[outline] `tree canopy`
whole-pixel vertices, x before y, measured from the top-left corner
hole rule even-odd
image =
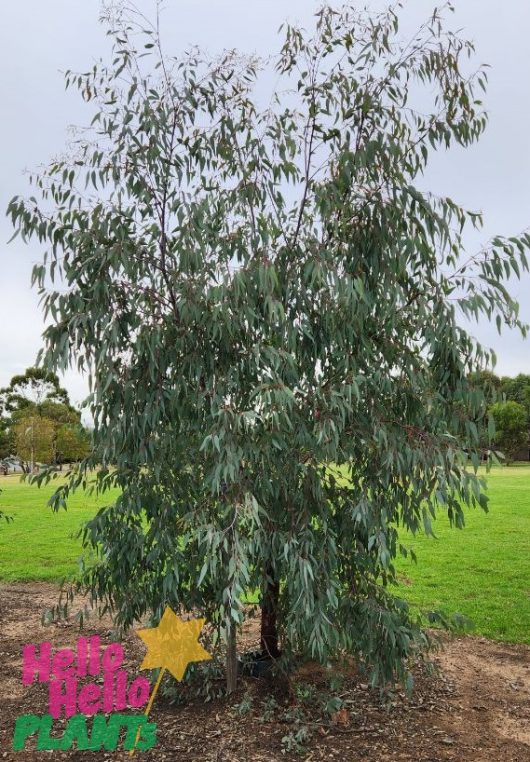
[[[503,396],[507,399],[518,403],[524,407],[526,412],[527,418],[530,424],[530,375],[521,373],[514,377],[503,376],[500,380],[500,389]]]
[[[246,616],[246,601],[257,589],[262,611],[261,648],[272,655],[300,653],[324,660],[348,650],[369,666],[374,684],[406,675],[406,658],[428,642],[418,619],[395,594],[395,556],[408,551],[397,530],[428,531],[438,508],[462,527],[465,506],[486,506],[483,478],[477,474],[481,428],[487,420],[483,396],[467,376],[492,357],[461,324],[461,316],[523,327],[504,282],[527,268],[528,235],[494,238],[472,257],[464,253],[463,231],[483,225],[481,215],[425,190],[422,178],[433,150],[474,144],[487,124],[481,98],[486,86],[486,70],[473,68],[473,45],[451,30],[444,13],[435,10],[408,43],[400,39],[398,5],[376,16],[349,6],[319,10],[313,31],[283,26],[284,44],[273,63],[232,51],[213,58],[195,48],[176,58],[164,55],[156,27],[123,8],[107,18],[115,56],[80,74],[67,72],[66,79],[94,109],[91,129],[80,131],[69,153],[32,178],[36,197],[12,199],[8,211],[17,234],[37,239],[46,251],[33,273],[50,325],[45,331],[44,367],[58,371],[73,365],[89,374],[91,390],[88,402],[95,424],[92,451],[68,484],[57,489],[53,504],[58,509],[98,464],[97,489],[120,486],[121,496],[89,522],[83,539],[98,555],[81,582],[126,625],[147,614],[158,618],[166,605],[203,614],[229,646],[229,674],[233,674],[234,632]],[[260,96],[260,77],[272,67],[277,89],[270,103]]]
[[[526,446],[528,446],[529,439],[528,420],[528,416],[524,406],[514,401],[509,401],[503,402],[499,401],[492,405],[490,410],[495,423],[495,443],[497,447],[505,456],[508,461],[513,460],[518,452]]]
[[[54,403],[55,404],[70,405],[67,391],[61,386],[57,375],[51,371],[35,367],[29,367],[24,374],[15,375],[8,386],[0,390],[0,399],[6,413],[33,407],[39,409],[41,405]]]
[[[28,471],[32,470],[32,462],[39,461],[54,465],[68,461],[75,461],[84,457],[89,451],[89,438],[81,423],[81,413],[70,402],[67,391],[61,387],[57,375],[41,368],[30,367],[22,374],[14,376],[8,386],[0,391],[0,458],[16,454],[23,462]]]
[[[479,370],[469,374],[469,380],[472,386],[480,391],[484,398],[484,409],[488,407],[488,414],[493,425],[488,433],[484,432],[482,439],[483,449],[490,447],[494,438],[496,447],[504,453],[510,460],[525,447],[529,440],[530,428],[530,375],[521,373],[514,377],[505,376],[500,377],[488,370]],[[516,403],[516,407],[506,403]],[[496,426],[498,432],[493,432]]]
[[[53,424],[49,419],[34,415],[23,416],[14,426],[13,430],[16,452],[18,457],[27,464],[27,469],[31,474],[36,463],[40,462],[50,464],[53,459],[53,449],[54,429]]]

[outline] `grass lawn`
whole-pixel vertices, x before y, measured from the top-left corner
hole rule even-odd
[[[40,489],[20,480],[19,476],[0,476],[0,510],[14,518],[9,524],[0,521],[0,581],[35,581],[39,580],[58,581],[76,570],[81,552],[80,542],[75,536],[81,525],[93,516],[98,509],[112,501],[118,493],[110,491],[100,498],[79,492],[70,498],[68,510],[55,513],[46,504],[58,485],[55,481]]]
[[[474,621],[476,633],[490,638],[530,644],[530,464],[520,464],[508,467],[495,467],[488,476],[489,513],[478,509],[466,512],[466,527],[462,530],[450,528],[447,518],[441,515],[433,525],[437,538],[405,535],[402,539],[405,545],[414,549],[418,558],[417,565],[409,559],[400,558],[397,564],[402,582],[399,594],[410,602],[424,608],[440,609],[447,613],[460,612]]]
[[[451,529],[443,515],[433,525],[438,538],[403,536],[404,544],[414,549],[418,557],[418,564],[401,558],[397,562],[403,584],[397,591],[410,602],[423,608],[440,609],[449,614],[458,611],[474,621],[476,633],[492,638],[530,644],[530,463],[494,469],[488,477],[490,502],[490,512],[486,514],[480,510],[468,511],[465,530]],[[68,511],[55,514],[45,505],[54,488],[52,484],[40,490],[19,481],[19,477],[0,477],[0,508],[15,518],[14,523],[0,523],[0,581],[33,580],[57,581],[75,570],[80,552],[79,542],[73,538],[81,523],[92,516],[97,509],[117,495],[108,492],[103,501],[80,493],[71,498]]]

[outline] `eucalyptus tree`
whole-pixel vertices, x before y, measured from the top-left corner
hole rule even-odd
[[[69,410],[73,410],[70,404],[68,392],[60,386],[59,378],[55,373],[41,368],[29,367],[23,374],[19,374],[12,377],[8,386],[0,390],[0,403],[7,414],[21,412],[28,410],[35,410],[39,413],[47,407],[60,406],[66,406]]]
[[[417,618],[396,594],[395,557],[408,552],[399,529],[428,530],[438,507],[461,527],[466,506],[486,506],[483,480],[478,474],[480,428],[485,416],[481,393],[468,385],[468,374],[492,358],[462,326],[462,316],[522,326],[503,281],[525,268],[529,237],[495,238],[473,257],[464,253],[465,229],[482,225],[481,216],[425,189],[423,177],[433,151],[474,144],[487,125],[480,97],[486,85],[486,70],[473,68],[473,45],[450,30],[445,11],[435,11],[408,42],[401,39],[398,5],[377,16],[349,7],[321,9],[310,32],[286,24],[280,54],[265,61],[230,51],[213,58],[195,48],[173,59],[162,51],[158,30],[133,11],[112,12],[107,19],[115,56],[82,74],[66,73],[66,85],[75,87],[92,108],[92,126],[79,132],[66,154],[32,179],[36,196],[8,205],[15,231],[40,242],[45,252],[34,273],[46,317],[44,367],[61,371],[72,365],[90,376],[88,405],[94,421],[93,451],[52,499],[58,509],[98,464],[97,490],[120,486],[121,496],[99,512],[84,530],[85,547],[96,550],[96,562],[85,570],[82,583],[98,601],[109,603],[122,626],[170,604],[175,610],[200,611],[228,644],[229,689],[234,687],[234,634],[246,615],[246,603],[257,590],[262,613],[261,650],[272,655],[301,653],[323,661],[348,651],[370,667],[373,684],[406,675],[406,659],[429,644]]]

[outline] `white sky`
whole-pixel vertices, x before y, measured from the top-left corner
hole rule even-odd
[[[87,123],[87,110],[75,92],[65,92],[61,70],[87,70],[95,58],[107,55],[108,42],[98,21],[100,0],[3,0],[0,15],[0,101],[2,112],[0,123],[0,387],[35,361],[43,326],[36,293],[30,290],[31,265],[41,257],[38,246],[25,247],[19,239],[6,246],[12,232],[4,211],[11,196],[27,194],[28,188],[22,171],[46,162],[64,146],[67,125]],[[455,27],[463,27],[476,44],[478,61],[491,64],[489,90],[485,100],[491,117],[488,129],[479,145],[467,151],[457,150],[439,155],[432,164],[427,183],[434,192],[447,194],[467,207],[485,212],[485,230],[473,244],[478,247],[496,233],[513,235],[530,226],[530,55],[527,42],[530,25],[530,0],[456,0]],[[192,42],[214,51],[233,47],[265,54],[278,49],[277,28],[287,18],[309,24],[320,2],[312,0],[168,0],[162,28],[166,52],[175,54]],[[494,327],[485,323],[473,328],[476,337],[498,354],[498,373],[530,372],[530,347],[515,331],[498,336]],[[410,0],[406,9],[405,28],[417,25],[434,8],[432,0]],[[522,317],[530,324],[529,275],[512,289],[521,302]],[[73,401],[80,402],[87,390],[85,381],[72,372],[64,379]],[[137,6],[150,15],[154,6],[152,0],[137,0]],[[374,0],[362,3],[374,8],[382,5]]]

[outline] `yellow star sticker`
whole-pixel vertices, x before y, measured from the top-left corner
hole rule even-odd
[[[204,619],[198,619],[183,621],[174,613],[170,607],[166,608],[158,626],[154,628],[139,630],[137,633],[147,646],[147,652],[139,669],[147,669],[160,668],[169,670],[176,680],[181,681],[189,663],[212,659],[210,654],[199,644],[198,638],[205,621]]]
[[[158,627],[140,630],[136,632],[147,646],[147,652],[139,669],[152,669],[159,668],[159,673],[144,714],[148,716],[166,669],[179,681],[183,679],[188,663],[212,659],[211,655],[199,644],[198,638],[206,619],[199,619],[184,621],[179,618],[170,607],[166,607]],[[134,746],[128,754],[133,755],[141,732],[139,727],[136,737]]]

